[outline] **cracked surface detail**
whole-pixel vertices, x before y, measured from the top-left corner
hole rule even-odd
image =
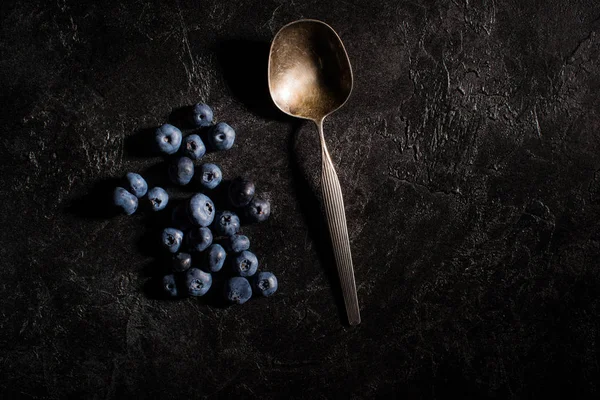
[[[5,139],[0,147],[2,230],[0,237],[0,398],[152,398],[388,398],[407,391],[419,398],[598,398],[600,375],[600,43],[600,3],[592,1],[457,0],[449,1],[266,1],[60,0],[51,2],[35,1],[2,3],[0,46],[2,115]],[[226,179],[244,175],[256,183],[257,195],[270,201],[273,210],[268,222],[243,226],[263,269],[278,276],[279,288],[274,297],[254,299],[240,307],[222,307],[205,297],[169,302],[148,295],[145,282],[162,271],[156,241],[180,199],[191,196],[189,189],[167,187],[171,196],[166,210],[150,215],[139,209],[132,217],[112,217],[102,202],[128,171],[141,173],[151,187],[164,185],[167,167],[159,157],[148,157],[137,147],[149,130],[174,119],[178,109],[204,101],[239,134],[231,151],[206,154],[201,161],[219,164]],[[348,328],[319,202],[320,152],[315,126],[286,118],[272,108],[265,85],[269,42],[282,25],[303,17],[321,19],[333,27],[343,40],[354,71],[354,88],[347,105],[325,120],[324,132],[344,197],[362,319],[360,327]],[[223,289],[216,277],[211,292]]]

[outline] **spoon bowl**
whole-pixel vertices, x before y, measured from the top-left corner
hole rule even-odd
[[[268,81],[270,94],[276,106],[286,114],[315,122],[319,133],[322,156],[322,171],[321,178],[324,207],[349,323],[355,325],[361,322],[341,187],[327,148],[323,132],[323,122],[326,116],[343,106],[349,97],[352,90],[353,80],[352,71],[346,51],[339,36],[329,25],[317,20],[300,20],[284,26],[276,35],[271,46],[268,69]]]
[[[269,89],[276,106],[284,112],[292,116],[311,120],[318,122],[342,106],[350,96],[353,83],[352,71],[346,51],[337,33],[328,25],[320,21],[312,20],[300,20],[284,26],[274,38],[271,48],[268,75]]]

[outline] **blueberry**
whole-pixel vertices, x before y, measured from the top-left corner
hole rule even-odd
[[[189,158],[185,157],[179,157],[173,161],[173,162],[169,167],[169,176],[172,182],[179,185],[187,185],[191,180],[194,174],[194,165],[193,161]]]
[[[238,304],[242,304],[246,302],[251,298],[252,294],[252,290],[250,284],[246,278],[240,277],[233,277],[226,282],[225,289],[225,297],[229,302]]]
[[[170,124],[165,124],[156,129],[155,136],[155,142],[159,151],[168,154],[173,154],[178,151],[182,141],[182,134],[180,130],[176,127]]]
[[[214,229],[217,235],[222,236],[224,235],[229,236],[236,234],[240,228],[240,221],[238,216],[234,213],[230,211],[223,211],[217,213],[214,222]]]
[[[228,193],[231,204],[235,207],[241,207],[245,206],[253,199],[255,192],[255,186],[252,182],[241,177],[236,177],[231,183],[229,187]]]
[[[170,297],[177,297],[178,293],[177,289],[176,282],[174,275],[170,274],[163,277],[162,282],[162,289],[165,296]]]
[[[134,195],[139,198],[143,197],[147,193],[148,187],[147,183],[142,176],[136,173],[130,173],[132,172],[126,174],[125,181],[125,188]]]
[[[255,290],[259,293],[266,297],[270,296],[275,293],[278,287],[278,282],[276,276],[270,272],[260,272],[254,277],[253,282]]]
[[[183,272],[187,270],[191,267],[192,263],[192,259],[189,253],[182,252],[173,256],[172,261],[172,267],[173,271],[178,272]]]
[[[116,187],[113,193],[113,200],[114,204],[122,210],[125,214],[130,215],[134,213],[137,209],[138,205],[138,199],[132,194],[125,189],[121,187]]]
[[[163,188],[159,187],[154,187],[147,192],[148,201],[150,202],[151,209],[154,211],[159,211],[163,209],[167,206],[169,198],[168,194]]]
[[[197,127],[204,127],[208,126],[212,123],[213,119],[213,112],[211,108],[206,104],[198,103],[193,107],[192,116],[192,124]]]
[[[230,149],[233,146],[235,138],[235,132],[233,128],[224,122],[220,122],[212,127],[208,133],[208,140],[212,148],[219,151],[226,150]]]
[[[210,225],[213,221],[215,216],[215,208],[214,204],[210,198],[202,193],[198,193],[191,198],[188,205],[188,215],[190,220],[193,224],[197,226],[201,226],[205,227]]]
[[[190,295],[195,296],[202,296],[207,293],[210,288],[212,284],[212,278],[211,274],[207,273],[196,268],[190,268],[186,274],[186,286]]]
[[[193,160],[199,159],[203,157],[206,151],[206,147],[200,137],[196,133],[191,135],[187,136],[183,139],[182,151],[183,155],[188,157]]]
[[[162,233],[161,240],[162,244],[168,251],[172,253],[176,253],[179,249],[182,243],[183,239],[183,232],[177,229],[173,228],[165,228]]]
[[[173,226],[181,230],[189,230],[193,226],[190,220],[187,210],[187,205],[183,203],[178,205],[174,208],[172,212],[171,219]]]
[[[222,180],[222,173],[219,167],[214,164],[208,163],[201,166],[200,174],[197,174],[201,186],[207,189],[213,189],[219,185]]]
[[[237,253],[241,252],[250,248],[250,241],[248,237],[244,235],[240,235],[237,234],[233,235],[229,238],[229,249],[234,252]]]
[[[188,245],[191,251],[199,252],[203,251],[211,245],[213,240],[213,236],[211,230],[205,227],[200,227],[198,228],[194,228],[188,232],[187,237]]]
[[[216,272],[220,271],[223,265],[226,258],[226,253],[222,246],[218,244],[212,244],[208,249],[208,267],[211,272]]]
[[[252,276],[256,273],[258,266],[258,260],[256,256],[251,252],[246,250],[247,251],[243,251],[237,255],[233,262],[234,272],[244,277]]]
[[[255,197],[246,207],[246,215],[251,221],[256,222],[262,222],[268,219],[270,215],[270,204],[268,200],[263,199]]]

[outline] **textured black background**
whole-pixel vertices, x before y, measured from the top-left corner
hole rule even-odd
[[[249,398],[282,396],[332,398],[338,395],[366,398],[395,392],[428,399],[456,394],[470,397],[523,398],[566,393],[585,396],[597,395],[600,382],[600,73],[600,7],[597,1],[470,0],[381,2],[300,0],[292,2],[245,0],[230,2],[177,0],[147,1],[4,1],[1,6],[1,144],[0,398],[34,398],[213,398],[239,395]],[[217,119],[229,122],[239,133],[233,150],[204,158],[221,164],[227,179],[246,172],[273,203],[273,216],[266,224],[245,228],[264,267],[280,276],[280,292],[273,298],[255,300],[241,307],[222,308],[208,299],[156,300],[144,290],[144,282],[158,270],[152,239],[160,224],[143,212],[130,217],[110,217],[103,202],[118,177],[129,171],[143,172],[154,185],[161,180],[161,158],[146,156],[138,146],[147,130],[177,116],[179,108],[202,100],[213,105]],[[354,93],[347,105],[325,122],[326,136],[343,186],[363,320],[359,327],[346,326],[317,199],[319,168],[317,136],[313,126],[286,119],[270,107],[264,85],[269,41],[283,24],[302,17],[324,19],[336,29],[346,45],[355,73]],[[172,189],[175,198],[189,195]]]

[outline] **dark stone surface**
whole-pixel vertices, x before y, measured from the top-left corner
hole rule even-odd
[[[1,3],[0,82],[4,139],[0,148],[2,224],[0,254],[0,398],[264,398],[284,396],[317,398],[385,396],[395,392],[413,397],[539,398],[560,393],[585,398],[597,395],[600,376],[600,5],[594,1],[531,1],[527,0],[379,2],[339,1],[89,1],[6,1]],[[264,268],[279,275],[279,294],[238,307],[225,308],[214,297],[167,302],[147,295],[144,282],[163,267],[151,240],[165,222],[146,213],[114,218],[103,204],[118,178],[130,170],[144,174],[152,185],[164,179],[165,164],[139,146],[151,127],[181,117],[181,109],[201,100],[212,104],[217,119],[229,122],[239,133],[233,150],[204,157],[221,165],[227,180],[246,172],[274,205],[269,222],[244,228]],[[355,72],[355,91],[346,106],[326,121],[326,136],[344,191],[363,321],[359,328],[346,326],[318,204],[318,143],[314,127],[287,119],[273,109],[264,85],[268,43],[281,25],[303,16],[330,22],[344,40]],[[178,198],[189,196],[190,191],[169,189]]]

